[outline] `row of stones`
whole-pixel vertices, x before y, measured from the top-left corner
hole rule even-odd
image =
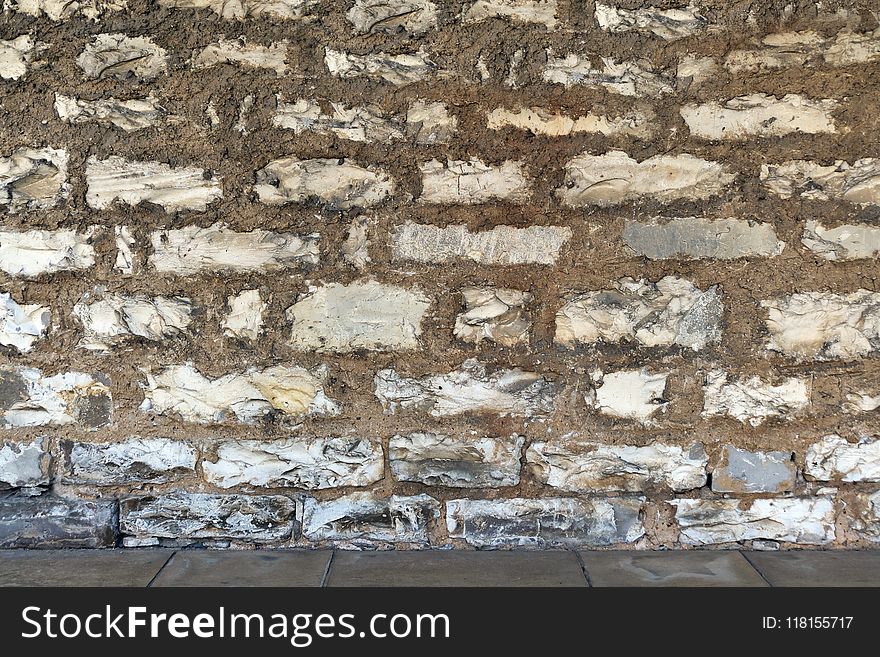
[[[87,501],[49,496],[0,498],[0,547],[102,547],[115,545],[120,534],[123,546],[265,544],[317,544],[331,540],[335,545],[374,546],[378,544],[441,545],[459,539],[474,547],[645,546],[651,539],[652,528],[646,525],[647,503],[642,497],[568,498],[451,499],[443,503],[426,494],[383,497],[368,493],[353,493],[327,502],[313,498],[296,499],[286,496],[191,493],[181,492],[123,498],[118,505],[112,500]],[[829,495],[801,498],[712,499],[677,498],[661,505],[674,509],[674,539],[664,530],[664,541],[696,546],[730,544],[745,541],[769,541],[807,545],[830,545],[837,536],[835,524],[844,514],[860,541],[880,541],[880,492],[857,493],[848,504]],[[442,513],[445,517],[445,537],[438,526]]]
[[[307,490],[370,486],[385,478],[384,449],[378,440],[352,437],[290,438],[279,440],[223,440],[212,442],[209,449],[200,449],[197,442],[164,438],[131,437],[112,444],[61,439],[54,459],[45,437],[22,442],[0,441],[0,488],[39,491],[54,482],[94,486],[134,487],[178,482],[202,472],[205,481],[219,488],[293,488]],[[711,474],[711,491],[718,493],[787,493],[796,488],[798,469],[792,451],[753,452],[725,444],[712,466],[702,443],[681,446],[656,442],[646,446],[604,444],[568,436],[561,439],[533,441],[525,452],[525,464],[535,481],[557,490],[581,494],[601,492],[684,492],[705,487]],[[516,486],[520,484],[524,436],[498,437],[417,432],[391,437],[387,454],[390,471],[396,481],[454,488],[494,488]],[[807,481],[842,483],[880,483],[880,439],[865,438],[852,444],[839,436],[829,435],[806,448],[801,471]]]
[[[581,154],[565,164],[565,179],[555,194],[567,207],[610,207],[644,198],[666,203],[682,200],[706,200],[723,194],[737,176],[725,165],[688,154],[652,156],[640,162],[621,151],[609,151],[601,155]],[[324,205],[337,211],[373,207],[393,197],[397,185],[386,172],[374,166],[361,166],[347,158],[302,159],[291,156],[274,160],[256,172],[253,191],[261,202],[271,206],[307,203]],[[103,160],[91,155],[85,164],[86,202],[90,208],[105,210],[119,203],[135,206],[144,202],[161,206],[165,211],[206,210],[209,204],[223,197],[222,181],[215,173],[196,167],[173,167],[160,162],[138,162],[113,155]],[[476,205],[500,201],[519,203],[528,201],[532,188],[522,162],[508,160],[494,166],[478,159],[441,161],[434,159],[420,165],[421,190],[416,196],[419,203]],[[811,200],[838,200],[859,206],[879,206],[880,159],[863,157],[852,164],[842,161],[827,165],[804,160],[762,165],[760,177],[767,189],[782,198],[800,197]],[[58,205],[71,194],[67,171],[68,155],[65,150],[21,148],[0,160],[0,202],[12,213],[24,210],[48,209]],[[775,245],[754,254],[773,255]]]
[[[561,404],[574,404],[576,396],[592,411],[604,417],[627,420],[655,427],[671,405],[668,382],[672,373],[640,369],[603,372],[599,369],[578,377],[573,394],[565,394],[564,386],[540,373],[517,368],[488,371],[484,364],[472,358],[450,372],[409,379],[393,369],[379,369],[373,380],[373,393],[387,416],[401,413],[443,418],[476,414],[530,418],[549,418]],[[253,368],[211,379],[189,363],[144,371],[142,412],[204,425],[233,422],[252,424],[273,418],[284,426],[308,416],[331,418],[339,416],[344,407],[326,393],[328,368],[324,365],[309,370],[300,366],[278,365],[263,369]],[[7,365],[0,368],[0,428],[64,426],[93,430],[112,424],[114,408],[110,380],[106,375],[69,372],[46,376],[37,368]],[[811,379],[788,376],[777,383],[757,377],[732,377],[722,369],[696,372],[702,378],[703,418],[728,417],[757,427],[769,419],[792,421],[809,411],[811,402]],[[880,408],[880,397],[862,389],[848,393],[842,411],[857,413]]]

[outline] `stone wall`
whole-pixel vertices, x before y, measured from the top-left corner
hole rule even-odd
[[[880,35],[878,2],[593,0],[5,0],[0,29],[0,345],[0,547],[202,545],[218,547],[489,547],[867,547],[880,542],[880,267]]]

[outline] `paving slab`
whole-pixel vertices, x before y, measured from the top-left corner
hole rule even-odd
[[[156,587],[190,587],[213,586],[268,587],[317,587],[321,585],[332,551],[328,550],[287,550],[226,552],[202,550],[179,550],[152,584]]]
[[[90,550],[0,550],[0,586],[23,586],[44,587],[51,586],[74,587],[145,587],[173,554],[173,550],[155,549],[122,549]]]
[[[517,587],[585,587],[587,582],[574,552],[560,551],[526,552],[429,552],[413,551],[357,552],[337,551],[331,567],[327,585],[360,587],[375,586],[415,586],[434,587],[455,586],[478,587],[508,586]]]
[[[677,552],[631,552],[609,551],[583,551],[581,555],[592,585],[598,587],[734,587],[738,586],[757,587],[766,587],[767,583],[739,552],[699,552],[695,551]]]
[[[809,586],[822,587],[875,587],[880,586],[880,551],[788,551],[786,552],[747,552],[746,556],[768,581],[772,586],[787,587]]]

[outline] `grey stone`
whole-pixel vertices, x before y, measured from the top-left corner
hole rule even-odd
[[[285,540],[291,538],[295,513],[295,504],[290,498],[279,496],[255,496],[176,492],[164,495],[126,498],[120,502],[120,526],[122,534],[138,540],[158,543],[158,539],[173,539],[186,542],[197,542],[201,540],[236,539],[253,543],[262,543]]]
[[[712,475],[712,491],[724,493],[779,493],[792,490],[795,484],[797,470],[792,458],[791,452],[780,451],[760,452],[741,450],[731,445],[726,445],[723,449],[721,463],[714,468]]]
[[[173,553],[169,550],[154,549],[140,550],[104,549],[100,550],[9,550],[0,552],[0,586],[21,587],[146,587]]]
[[[524,552],[520,551],[345,551],[336,554],[329,574],[327,586],[351,586],[362,587],[375,586],[464,587],[586,587],[586,581],[575,554],[569,551]]]
[[[682,551],[676,552],[586,551],[581,553],[592,587],[766,587],[767,583],[740,553],[735,551]]]
[[[196,550],[179,550],[161,571],[151,586],[158,587],[204,587],[208,586],[263,587],[315,587],[320,586],[332,553],[328,550],[272,550],[236,551]]]
[[[535,499],[515,498],[511,499],[484,500],[455,499],[447,502],[446,521],[450,537],[463,539],[477,547],[525,546],[534,547],[573,546],[600,546],[634,542],[644,534],[644,528],[639,518],[644,498],[613,498],[601,499],[547,498]]]
[[[85,548],[108,547],[115,545],[115,504],[111,501],[86,501],[46,495],[30,497],[15,494],[0,498],[0,548]]]
[[[745,553],[748,559],[772,586],[777,587],[880,587],[880,553],[873,551],[811,551],[755,552]]]
[[[432,486],[487,488],[518,485],[520,478],[520,454],[525,439],[521,436],[512,436],[508,438],[453,436],[431,433],[413,433],[405,436],[397,435],[390,440],[389,457],[391,470],[397,480],[419,482]]]
[[[428,543],[428,525],[441,515],[438,501],[427,495],[379,497],[371,493],[356,493],[325,502],[308,497],[303,504],[303,535],[311,541],[332,540],[340,541],[364,540],[372,542],[413,543]]]
[[[0,490],[15,488],[30,488],[48,485],[50,480],[49,473],[50,457],[47,451],[47,439],[40,437],[28,442],[22,442],[0,441]]]
[[[66,457],[66,482],[99,485],[97,486],[134,485],[147,483],[156,484],[166,483],[186,474],[195,474],[196,451],[188,442],[169,438],[148,438],[132,437],[120,442],[106,444],[81,442],[66,440],[61,442],[61,448]]]
[[[772,224],[730,218],[720,219],[711,219],[695,217],[670,218],[662,223],[655,219],[649,222],[626,220],[622,236],[627,246],[638,254],[653,260],[666,259],[699,259],[703,258],[730,259],[752,257],[773,257],[782,252],[785,243],[778,240]]]

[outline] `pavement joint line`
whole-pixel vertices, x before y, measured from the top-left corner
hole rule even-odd
[[[324,571],[320,584],[320,588],[326,588],[333,562],[335,558],[336,551],[337,550],[333,549]]]
[[[170,563],[174,558],[179,550],[174,550],[146,585],[146,588],[151,588],[161,573]]]
[[[768,587],[773,587],[772,583],[768,580],[758,566],[750,559],[746,553],[741,550],[738,550],[739,553],[768,585]]]
[[[593,584],[584,560],[580,551],[576,550],[572,550],[580,566],[581,570],[586,582],[588,588],[593,588]]]

